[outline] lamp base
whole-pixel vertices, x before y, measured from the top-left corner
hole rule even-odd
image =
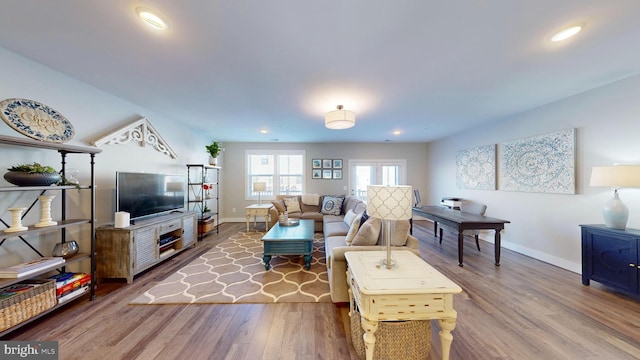
[[[377,266],[377,268],[381,268],[392,269],[397,268],[397,262],[393,259],[391,250],[392,236],[394,232],[395,228],[395,222],[389,220],[383,219],[382,224],[382,230],[383,232],[386,251],[385,252],[385,258],[383,258]]]
[[[399,267],[398,266],[397,262],[393,259],[389,258],[389,259],[384,258],[386,259],[382,259],[379,264],[376,265],[377,268],[381,268],[392,269]]]
[[[603,209],[603,215],[606,228],[625,230],[629,214],[627,206],[620,200],[617,189],[615,189],[613,198],[606,202]]]

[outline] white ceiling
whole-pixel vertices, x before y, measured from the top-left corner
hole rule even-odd
[[[219,141],[341,142],[419,142],[432,140],[546,104],[620,79],[640,73],[640,0],[437,0],[380,0],[264,1],[164,0],[139,2],[124,0],[3,0],[0,15],[0,46],[202,132]],[[356,112],[357,126],[347,130],[325,130],[323,115],[340,104]],[[141,5],[157,10],[169,20],[171,29],[162,33],[146,26],[136,16],[134,9]],[[580,35],[563,43],[549,43],[548,38],[556,31],[575,22],[587,22]],[[395,137],[391,132],[396,129],[403,133]],[[270,133],[260,134],[262,127]]]

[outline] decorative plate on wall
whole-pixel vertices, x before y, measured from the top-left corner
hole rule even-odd
[[[11,127],[22,134],[37,140],[49,142],[63,143],[69,141],[74,135],[74,129],[71,123],[62,115],[53,109],[43,104],[32,100],[16,98],[13,98],[0,101],[0,117]]]

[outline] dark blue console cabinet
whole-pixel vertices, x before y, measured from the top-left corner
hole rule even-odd
[[[640,230],[633,229],[619,230],[607,228],[603,225],[580,225],[582,234],[582,284],[587,285],[593,280],[613,288],[634,298],[640,298]]]

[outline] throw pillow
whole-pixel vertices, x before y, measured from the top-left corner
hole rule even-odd
[[[369,217],[365,222],[360,228],[355,236],[352,241],[351,246],[371,246],[376,245],[378,240],[381,228],[381,219],[377,218]]]
[[[369,218],[368,213],[367,215],[366,211],[367,210],[363,211],[361,219],[361,227]]]
[[[284,202],[286,207],[286,210],[290,213],[292,213],[301,212],[300,203],[299,205],[298,198],[294,197],[292,198],[284,198]]]
[[[348,210],[343,219],[344,223],[348,225],[349,226],[351,226],[351,224],[356,216],[356,215],[351,209],[349,210]]]
[[[353,220],[351,224],[348,232],[345,238],[345,242],[347,246],[351,245],[352,241],[358,232],[360,225],[360,219],[361,215],[357,215]]]
[[[395,232],[392,236],[392,246],[405,246],[409,234],[410,228],[410,222],[407,220],[400,220],[395,222]]]
[[[271,202],[278,212],[278,214],[282,214],[286,211],[286,207],[284,201],[282,200],[276,200]]]
[[[323,200],[322,208],[321,213],[325,215],[340,215],[341,211],[342,205],[344,198],[339,197],[325,196]]]

